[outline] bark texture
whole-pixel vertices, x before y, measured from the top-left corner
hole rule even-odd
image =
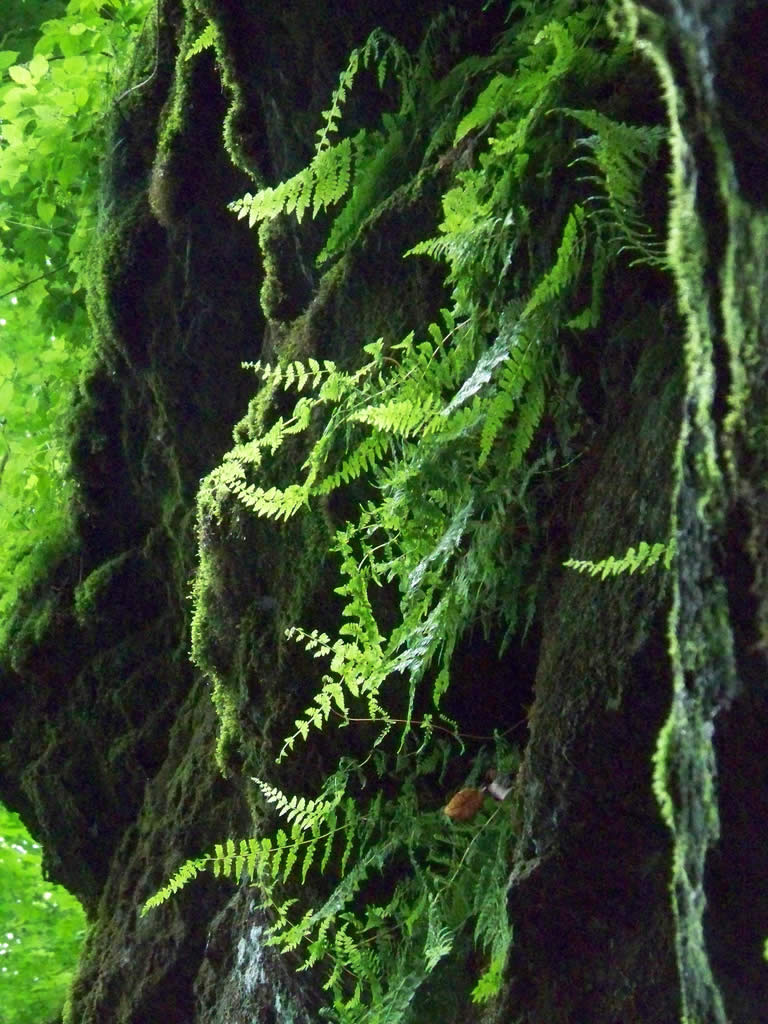
[[[48,873],[82,899],[92,923],[70,1010],[72,1024],[263,1024],[317,1021],[322,998],[315,979],[263,944],[265,918],[256,892],[202,878],[153,914],[140,918],[141,905],[184,861],[226,837],[252,834],[262,817],[246,781],[275,759],[286,714],[308,703],[307,660],[285,646],[282,631],[310,606],[318,628],[336,623],[339,609],[327,602],[330,567],[322,559],[335,509],[327,507],[280,528],[262,523],[231,502],[202,523],[201,547],[212,568],[207,634],[199,643],[209,678],[191,665],[188,587],[196,560],[195,499],[200,479],[222,459],[255,386],[239,365],[285,347],[351,362],[364,343],[383,335],[392,342],[431,319],[444,297],[441,274],[400,254],[434,232],[449,171],[438,162],[369,221],[349,252],[325,277],[313,265],[323,225],[275,221],[261,261],[254,234],[225,207],[259,181],[275,182],[306,165],[323,109],[351,50],[379,25],[413,48],[441,4],[428,0],[361,4],[159,0],[157,73],[116,111],[114,145],[106,168],[101,239],[93,254],[91,312],[100,354],[79,395],[72,451],[79,492],[74,548],[18,609],[12,649],[0,676],[0,795],[44,845]],[[669,164],[659,176],[660,209],[669,190],[671,271],[617,279],[604,316],[606,336],[568,354],[588,424],[582,456],[556,486],[546,520],[540,615],[524,648],[500,661],[477,639],[458,652],[465,682],[453,708],[476,733],[526,717],[517,845],[510,852],[509,912],[515,933],[502,993],[492,1006],[472,1005],[462,974],[442,1020],[534,1024],[750,1024],[768,1020],[768,973],[761,953],[768,931],[766,816],[768,589],[768,251],[766,9],[745,0],[625,0],[615,5],[616,27],[638,46],[639,76],[622,84],[638,107],[666,110],[671,137]],[[642,538],[666,538],[673,532],[679,552],[671,572],[598,580],[562,569],[562,559],[623,552]],[[488,53],[505,15],[477,4],[460,44],[465,53]],[[187,65],[178,59],[183,40],[204,26],[203,14],[215,20],[224,41],[225,68],[208,52]],[[651,309],[646,343],[627,346],[610,327],[640,303]],[[333,742],[319,737],[301,765],[276,776],[280,786],[310,781]],[[352,124],[381,102],[365,85],[348,100]],[[210,678],[227,681],[213,707]]]

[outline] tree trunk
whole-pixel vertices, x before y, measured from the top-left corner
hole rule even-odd
[[[443,267],[401,255],[437,231],[442,196],[485,143],[484,132],[414,170],[403,160],[402,187],[379,178],[382,199],[331,271],[314,265],[329,224],[280,216],[256,233],[225,208],[233,199],[296,174],[312,158],[315,132],[351,50],[381,25],[413,53],[441,4],[428,0],[345,4],[158,0],[156,32],[150,23],[136,53],[148,72],[115,106],[113,145],[106,165],[103,230],[94,250],[90,309],[99,355],[79,394],[72,451],[78,491],[73,549],[21,603],[0,679],[0,794],[44,844],[48,873],[81,898],[93,922],[68,1011],[72,1024],[217,1024],[315,1021],[326,999],[319,970],[296,974],[296,958],[264,943],[270,918],[255,889],[202,876],[157,910],[140,917],[143,903],[186,861],[225,839],[263,833],[271,823],[248,778],[264,774],[287,792],[312,791],[336,756],[334,737],[319,732],[285,768],[272,765],[286,731],[316,689],[316,662],[287,645],[283,630],[301,620],[333,633],[341,617],[328,545],[353,498],[331,499],[283,525],[258,519],[232,497],[194,513],[200,479],[225,460],[235,423],[242,442],[257,419],[254,382],[240,362],[312,354],[356,366],[363,344],[426,329],[447,297]],[[669,150],[650,171],[650,210],[667,234],[664,267],[620,262],[608,274],[600,326],[577,341],[565,328],[558,338],[558,357],[578,388],[579,420],[568,427],[578,456],[552,474],[532,544],[538,593],[533,626],[497,659],[498,623],[487,640],[469,630],[457,653],[447,709],[469,734],[509,731],[520,743],[507,899],[513,938],[499,994],[487,1004],[472,1002],[479,953],[435,974],[435,992],[402,1020],[550,1024],[744,1024],[768,1021],[766,791],[762,754],[768,745],[765,657],[768,640],[768,508],[766,450],[768,341],[767,12],[751,0],[618,0],[611,27],[636,53],[612,89],[623,120],[666,123]],[[478,2],[456,32],[435,33],[434,68],[493,52],[507,10]],[[669,569],[592,575],[562,566],[565,560],[618,558],[644,540],[674,550]],[[542,189],[543,218],[529,245],[545,247],[562,230],[561,151]],[[344,115],[353,134],[386,108],[370,74],[350,88]],[[189,582],[203,558],[205,620],[190,621]],[[217,28],[217,46],[182,60],[210,19]],[[444,95],[421,129],[429,138],[454,97]],[[644,334],[628,336],[628,313],[643,309]],[[301,452],[290,448],[275,476],[295,470]],[[371,743],[359,735],[349,749],[363,758]],[[552,1],[552,19],[564,18],[570,5]],[[536,438],[563,430],[543,419]]]

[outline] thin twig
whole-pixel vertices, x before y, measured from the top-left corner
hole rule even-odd
[[[143,80],[127,89],[117,97],[114,102],[117,106],[124,98],[134,91],[144,87],[152,81],[157,72],[159,64],[160,28],[159,6],[160,0],[156,0],[155,9],[155,16],[156,48],[154,65],[149,75]]]
[[[38,276],[23,283],[4,293],[0,294],[0,300],[10,296],[14,295],[18,292],[23,290],[35,283],[56,273],[68,265],[65,262]]]

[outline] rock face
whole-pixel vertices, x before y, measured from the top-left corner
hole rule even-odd
[[[283,631],[311,614],[312,625],[333,632],[341,615],[327,546],[357,493],[280,524],[256,518],[231,494],[195,504],[201,481],[240,443],[257,429],[256,379],[240,363],[265,358],[330,358],[355,367],[364,344],[381,337],[390,345],[430,324],[449,292],[443,268],[433,260],[402,260],[404,251],[437,233],[443,195],[484,144],[482,131],[460,152],[447,143],[421,159],[454,96],[441,94],[422,118],[422,156],[405,150],[386,165],[355,235],[329,270],[315,265],[329,221],[280,217],[253,231],[226,208],[233,199],[295,174],[311,160],[315,134],[350,52],[381,26],[413,54],[442,5],[430,0],[360,4],[158,0],[157,24],[137,46],[138,87],[119,101],[105,174],[101,232],[92,257],[90,308],[98,355],[82,384],[72,425],[77,527],[70,547],[19,607],[0,683],[0,794],[44,845],[48,873],[82,899],[92,924],[67,1016],[75,1024],[262,1024],[317,1021],[326,1000],[319,971],[296,974],[296,960],[264,942],[269,919],[256,889],[202,875],[145,917],[141,906],[185,862],[226,839],[259,834],[272,823],[249,777],[267,778],[287,792],[310,792],[336,756],[335,739],[321,734],[286,766],[273,764],[286,732],[317,686],[313,659],[286,643]],[[534,625],[497,658],[503,628],[461,642],[447,710],[468,734],[511,731],[521,744],[507,906],[514,934],[500,993],[486,1005],[470,1000],[480,966],[464,945],[407,1021],[524,1021],[528,1024],[672,1024],[674,1020],[742,1024],[767,1020],[768,974],[760,958],[767,931],[764,769],[768,708],[764,685],[768,618],[765,457],[768,290],[764,123],[768,89],[760,60],[768,19],[758,3],[624,2],[614,12],[616,27],[637,50],[609,91],[619,119],[669,125],[671,145],[652,168],[648,218],[671,227],[667,264],[609,270],[599,329],[558,335],[558,366],[576,382],[567,426],[542,420],[539,433],[569,437],[573,462],[547,474],[532,542],[538,593]],[[505,29],[505,6],[477,1],[433,37],[433,72],[492,53]],[[564,559],[620,555],[640,540],[664,540],[678,544],[672,569],[597,579],[561,568]],[[562,229],[567,147],[539,180],[541,228],[529,233],[532,264]],[[349,89],[344,118],[350,135],[388,111],[371,73]],[[305,453],[288,448],[266,474],[283,486]],[[459,789],[467,764],[450,767],[445,785]],[[217,43],[192,53],[209,20]],[[552,1],[552,20],[565,18],[571,5]],[[189,584],[198,567],[195,614],[193,623]],[[352,739],[350,753],[363,757],[370,743]],[[431,794],[435,811],[446,803],[444,788]]]

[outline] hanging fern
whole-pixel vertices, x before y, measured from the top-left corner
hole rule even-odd
[[[580,140],[580,147],[588,151],[586,155],[577,157],[574,164],[584,163],[595,172],[584,179],[601,187],[604,195],[592,197],[593,215],[608,231],[611,242],[634,253],[635,261],[665,268],[666,260],[664,244],[654,236],[643,216],[641,199],[643,177],[656,161],[660,147],[665,138],[666,130],[663,126],[629,125],[611,119],[597,110],[580,110],[565,108],[561,111],[577,120],[595,133]]]
[[[353,139],[345,138],[334,146],[327,146],[317,152],[311,163],[298,174],[274,187],[266,187],[254,195],[250,193],[230,204],[230,209],[237,213],[238,219],[247,218],[250,227],[261,221],[272,219],[284,212],[295,215],[299,223],[309,208],[314,216],[343,198],[350,187],[354,150]]]
[[[644,541],[640,542],[637,549],[631,546],[621,558],[611,556],[597,562],[586,560],[569,559],[562,564],[567,567],[592,576],[599,575],[601,579],[627,573],[632,574],[636,572],[645,573],[661,561],[665,569],[669,569],[675,552],[674,539],[667,543],[658,542],[652,545]]]
[[[316,154],[331,146],[329,137],[339,130],[339,121],[342,115],[342,107],[360,69],[375,66],[378,84],[381,89],[390,70],[394,71],[402,81],[407,81],[412,67],[411,57],[396,39],[381,29],[375,29],[369,36],[363,47],[355,49],[350,54],[346,68],[341,73],[338,85],[332,96],[329,109],[323,112],[323,125],[318,132]]]
[[[471,920],[478,945],[499,955],[500,944],[509,940],[509,928],[498,919],[506,888],[505,851],[511,835],[511,817],[506,806],[482,812],[471,825],[454,826],[445,815],[419,809],[412,778],[406,782],[399,797],[386,805],[380,791],[362,809],[352,797],[342,797],[348,778],[332,800],[292,798],[261,780],[255,780],[270,803],[291,827],[289,832],[279,828],[274,838],[228,839],[215,846],[213,854],[187,862],[145,905],[143,914],[160,905],[206,869],[218,877],[256,882],[272,896],[269,905],[272,916],[266,942],[285,952],[302,950],[302,970],[324,961],[330,968],[325,988],[331,991],[339,1018],[347,1024],[389,1020],[407,990],[412,996],[442,959],[451,953],[458,935]],[[326,870],[334,850],[338,860],[341,843],[341,877],[324,903],[295,917],[295,898],[280,900],[275,893],[296,871],[303,884],[310,869]],[[380,876],[397,855],[409,857],[412,872],[395,872],[387,885],[379,889],[385,900],[358,907],[359,893],[370,878]],[[500,764],[510,768],[509,749],[499,746]],[[483,889],[475,890],[475,877],[483,878]],[[487,977],[483,984],[490,996],[492,983]],[[346,863],[354,847],[354,863]]]
[[[483,807],[474,821],[456,825],[427,800],[446,761],[461,751],[460,724],[440,715],[459,642],[477,624],[504,644],[536,614],[532,564],[541,478],[565,454],[548,424],[576,392],[557,356],[565,334],[597,325],[604,279],[622,246],[646,262],[656,261],[659,249],[643,225],[643,172],[655,159],[662,137],[656,129],[624,125],[601,112],[565,106],[591,99],[574,94],[574,82],[587,81],[594,95],[603,96],[621,58],[608,53],[597,6],[543,20],[535,4],[520,2],[521,24],[502,36],[496,54],[464,59],[438,79],[427,41],[414,58],[381,31],[352,53],[323,118],[313,159],[298,175],[232,204],[252,224],[281,215],[318,214],[347,199],[331,227],[321,260],[344,250],[376,206],[381,185],[419,162],[453,168],[437,233],[405,255],[442,261],[450,299],[426,330],[408,333],[394,346],[379,339],[363,346],[358,367],[351,369],[312,356],[249,364],[261,388],[251,418],[238,432],[238,442],[203,485],[201,508],[231,499],[260,517],[284,521],[355,481],[354,514],[337,528],[331,553],[339,569],[340,624],[336,635],[294,624],[287,634],[323,665],[314,695],[287,730],[279,759],[335,723],[351,728],[362,718],[372,730],[368,754],[357,763],[344,755],[314,796],[287,794],[267,780],[254,779],[265,815],[281,822],[272,834],[220,843],[211,854],[187,862],[145,906],[157,906],[203,872],[258,884],[272,921],[269,941],[283,951],[299,950],[305,967],[323,966],[334,1018],[341,1024],[394,1024],[411,1019],[426,979],[469,941],[485,960],[472,998],[485,1000],[498,993],[511,931],[505,902],[513,818],[508,807]],[[342,109],[362,67],[376,70],[380,86],[393,70],[400,89],[400,109],[352,137],[341,135]],[[645,570],[671,555],[669,546],[642,544],[621,559],[565,563],[595,576]],[[554,144],[565,181],[551,236],[537,237],[532,224],[548,200],[539,195],[551,169],[545,157]],[[271,459],[289,443],[305,460],[290,482],[279,487],[270,475]],[[326,901],[307,907],[296,893],[313,870],[327,877]],[[376,592],[384,585],[397,597],[398,615],[385,625],[376,612]],[[500,769],[514,767],[517,755],[499,739],[493,758]],[[418,112],[447,107],[434,130],[424,133]],[[596,195],[583,201],[585,159]],[[589,133],[573,144],[574,121]]]
[[[216,28],[213,22],[208,23],[197,38],[191,44],[185,55],[185,60],[190,60],[204,50],[215,46],[216,38]]]

